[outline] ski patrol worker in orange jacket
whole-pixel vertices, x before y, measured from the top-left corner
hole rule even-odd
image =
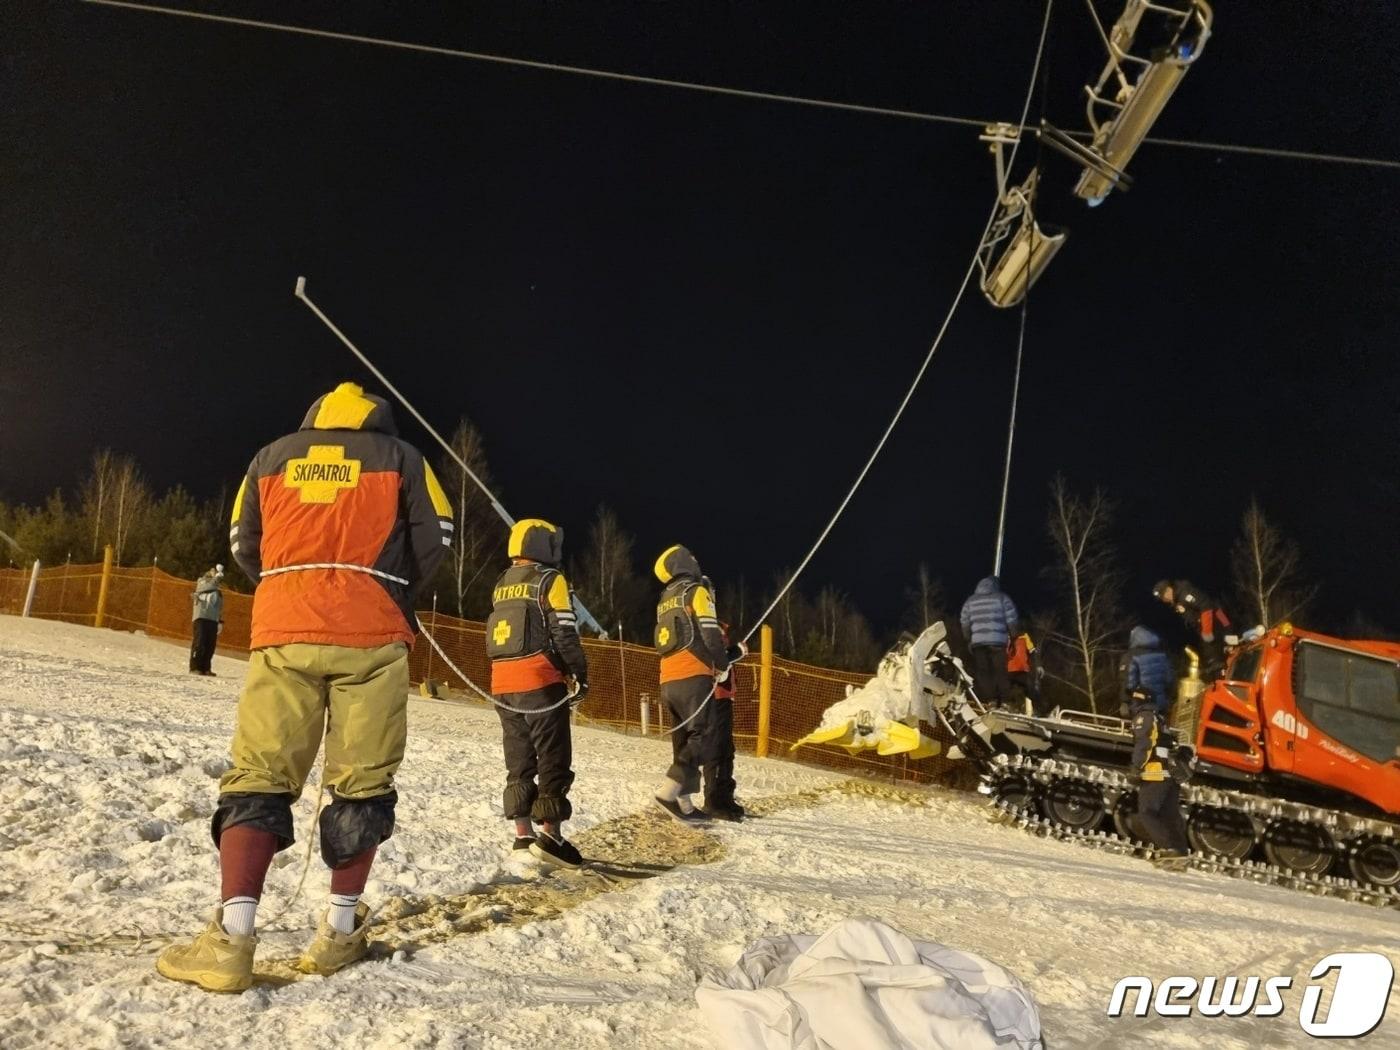
[[[728,646],[717,617],[713,595],[693,554],[678,544],[661,553],[654,567],[655,576],[665,585],[658,603],[654,643],[660,657],[660,696],[672,718],[673,761],[665,781],[655,798],[658,805],[679,821],[690,822],[705,820],[705,814],[695,808],[689,796],[700,788],[702,767],[713,761],[716,751],[713,706],[710,702],[720,676],[745,653],[742,646]]]
[[[498,698],[507,776],[503,799],[504,815],[515,823],[515,850],[525,850],[546,863],[576,868],[584,862],[577,849],[563,837],[562,825],[572,814],[568,791],[573,782],[570,717],[571,707],[582,701],[588,689],[588,669],[578,632],[570,587],[558,567],[562,557],[563,530],[542,519],[523,519],[513,526],[507,547],[511,563],[493,588],[493,610],[487,624],[486,649],[492,663],[491,692]],[[541,823],[539,836],[534,833],[533,820]]]
[[[393,833],[396,799],[393,777],[405,753],[409,650],[416,633],[415,600],[450,546],[453,528],[448,500],[421,453],[397,437],[388,403],[346,382],[313,404],[300,430],[268,445],[255,456],[235,499],[230,536],[233,556],[257,586],[253,601],[251,654],[232,746],[232,768],[223,775],[211,832],[220,854],[222,905],[193,944],[171,946],[156,961],[162,975],[216,991],[239,992],[251,985],[257,905],[273,855],[294,843],[291,806],[298,798],[325,735],[324,783],[330,802],[320,813],[321,854],[331,871],[331,897],[315,939],[297,964],[304,971],[328,975],[365,954],[367,906],[359,900],[378,846]]]

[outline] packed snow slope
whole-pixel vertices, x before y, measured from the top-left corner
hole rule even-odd
[[[315,784],[297,807],[299,844],[278,857],[260,915],[265,978],[241,997],[218,997],[159,978],[152,961],[165,936],[194,934],[217,900],[217,867],[207,828],[231,730],[243,664],[220,657],[214,680],[188,677],[182,649],[142,637],[0,616],[0,1045],[239,1047],[711,1047],[694,995],[699,976],[731,966],[746,943],[779,932],[822,932],[845,916],[874,915],[909,934],[987,956],[1018,973],[1037,997],[1051,1047],[1310,1046],[1295,1020],[1307,968],[1334,950],[1373,950],[1400,959],[1397,913],[1204,874],[1167,875],[1140,861],[1037,838],[989,821],[989,809],[975,796],[891,789],[777,761],[740,759],[740,794],[767,816],[700,834],[650,817],[646,799],[670,760],[668,743],[584,728],[576,733],[576,834],[589,851],[656,876],[646,879],[548,876],[511,854],[499,802],[502,775],[497,719],[484,707],[415,699],[395,835],[381,851],[366,896],[384,907],[380,956],[329,979],[289,980],[285,963],[309,937],[329,880],[316,857],[301,898],[276,919],[299,880]],[[1296,975],[1288,1011],[1279,1019],[1110,1019],[1104,1011],[1117,979],[1135,975]],[[1365,1046],[1400,1046],[1400,1005],[1393,998],[1387,1019]]]

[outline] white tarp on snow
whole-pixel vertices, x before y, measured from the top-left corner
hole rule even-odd
[[[1015,1047],[1019,1050],[1040,1050],[1040,1022],[1035,1000],[1015,976],[984,958],[929,942],[915,942],[895,929],[871,918],[847,919],[818,938],[809,935],[766,937],[747,948],[734,968],[720,980],[705,979],[696,994],[717,1046],[735,1050],[974,1050]]]

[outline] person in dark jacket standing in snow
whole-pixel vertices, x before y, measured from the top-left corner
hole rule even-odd
[[[1229,616],[1220,604],[1187,580],[1162,580],[1156,584],[1153,591],[1154,597],[1175,610],[1199,648],[1202,677],[1210,681],[1223,671],[1227,656],[1227,647],[1236,643],[1234,638],[1235,628]]]
[[[197,582],[192,597],[192,637],[189,672],[193,674],[212,676],[211,663],[222,622],[222,594],[220,588],[225,568],[220,564],[203,574]]]
[[[1130,632],[1130,651],[1121,664],[1123,690],[1133,731],[1134,747],[1131,764],[1135,776],[1139,779],[1138,812],[1148,836],[1161,850],[1158,859],[1174,863],[1188,856],[1190,849],[1180,808],[1180,786],[1172,772],[1170,740],[1166,732],[1166,713],[1174,683],[1170,660],[1161,650],[1160,641],[1154,633],[1141,625]]]
[[[1013,693],[1007,669],[1008,649],[1012,638],[1020,632],[1019,614],[1013,601],[1001,591],[998,578],[990,575],[978,583],[973,594],[963,604],[960,617],[961,627],[970,647],[974,679],[978,696],[985,704],[1009,702]]]
[[[588,689],[588,666],[578,632],[571,590],[559,567],[562,557],[563,530],[542,519],[523,519],[512,526],[507,552],[512,562],[493,588],[493,610],[487,623],[486,646],[492,669],[491,692],[505,706],[496,708],[502,725],[507,781],[503,796],[504,816],[515,823],[515,850],[525,849],[547,863],[576,869],[584,862],[576,847],[563,836],[562,825],[573,814],[568,792],[573,782],[570,705],[581,702]],[[538,836],[533,821],[540,823]]]
[[[696,808],[689,796],[701,787],[701,769],[716,759],[715,712],[712,700],[719,678],[748,651],[742,644],[728,645],[718,619],[712,590],[692,552],[677,544],[664,551],[655,562],[654,573],[664,587],[658,602],[654,643],[660,659],[659,673],[661,699],[672,721],[673,762],[654,801],[676,820],[688,823],[705,820],[708,815]]]

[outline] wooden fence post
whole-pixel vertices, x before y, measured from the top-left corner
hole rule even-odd
[[[773,629],[765,623],[760,630],[760,662],[758,719],[755,752],[758,757],[763,758],[768,756],[772,695],[773,641]]]
[[[113,547],[109,544],[104,549],[104,556],[100,586],[94,626],[101,629],[105,623],[105,617],[114,557]]]
[[[22,613],[22,617],[30,617],[39,579],[41,564],[37,558],[33,564],[32,569]]]

